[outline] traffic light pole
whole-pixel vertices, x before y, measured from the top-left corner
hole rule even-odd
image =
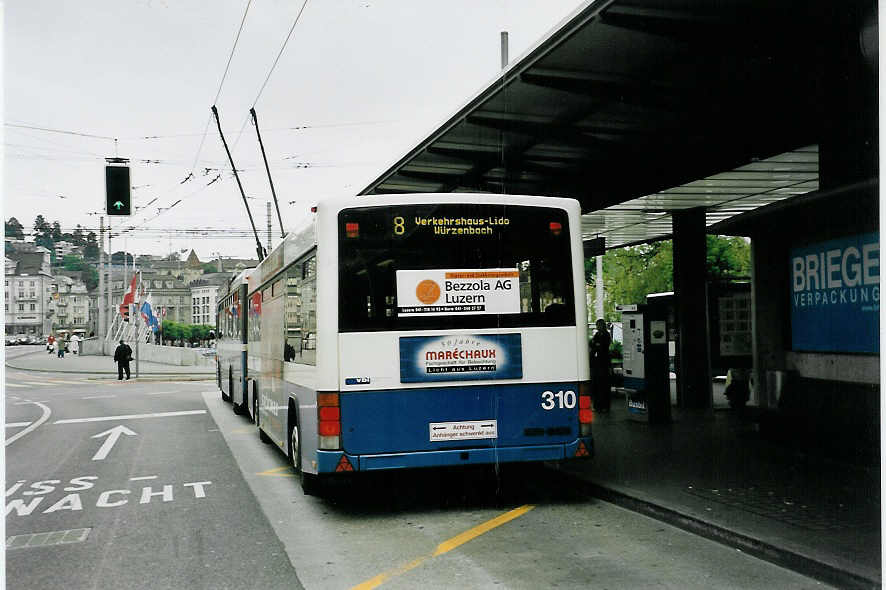
[[[99,280],[97,305],[98,317],[98,324],[96,332],[100,340],[106,329],[106,325],[105,321],[106,315],[106,311],[104,299],[105,296],[104,257],[103,247],[104,243],[104,217],[100,215],[99,262],[98,270],[99,272]]]

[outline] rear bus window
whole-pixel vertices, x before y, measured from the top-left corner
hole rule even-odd
[[[575,325],[568,215],[563,209],[506,205],[438,204],[391,207],[366,207],[343,210],[339,216],[339,296],[340,332],[397,330],[502,328]]]

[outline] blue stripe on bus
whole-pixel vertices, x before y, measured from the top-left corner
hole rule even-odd
[[[578,436],[578,382],[561,383],[476,385],[340,393],[343,449],[355,455],[377,455],[440,450],[530,446],[541,447],[575,441]],[[430,423],[486,421],[496,420],[498,438],[443,441],[430,441]],[[544,392],[553,392],[553,409],[543,410]],[[571,406],[561,408],[560,397]],[[573,394],[555,396],[560,391]]]
[[[580,442],[583,442],[590,456],[594,455],[593,437],[584,437],[565,444],[469,449],[465,450],[461,449],[369,455],[346,455],[355,471],[387,470],[391,469],[454,466],[459,465],[561,460],[574,457]],[[340,451],[318,451],[317,456],[318,473],[334,473],[344,452]]]

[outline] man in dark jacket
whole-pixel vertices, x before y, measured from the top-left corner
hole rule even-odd
[[[611,388],[609,374],[611,365],[610,354],[611,337],[608,332],[606,322],[602,319],[598,319],[596,323],[596,332],[591,341],[592,396],[595,410],[599,412],[609,412],[611,401]]]
[[[115,350],[114,359],[118,366],[118,380],[123,380],[123,373],[125,372],[127,381],[130,377],[130,370],[129,363],[131,359],[132,351],[130,347],[121,340],[120,343]]]

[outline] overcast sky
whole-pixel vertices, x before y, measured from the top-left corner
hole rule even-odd
[[[248,1],[156,0],[17,0],[4,5],[4,77],[5,95],[3,217],[15,216],[29,231],[38,213],[70,230],[77,224],[96,229],[103,204],[105,156],[130,157],[136,215],[117,225],[138,226],[125,241],[130,252],[160,254],[192,247],[204,261],[216,253],[247,258],[256,252],[245,210],[209,111],[215,101],[238,168],[264,243],[266,239],[266,204],[271,196],[253,126],[247,122],[249,108],[255,103],[286,229],[302,224],[312,204],[324,198],[355,194],[460,107],[496,76],[500,67],[500,31],[509,30],[511,59],[517,58],[584,2],[573,0],[309,0],[269,80],[268,75],[303,4],[302,0],[254,0],[249,8],[226,78],[215,100]],[[169,230],[208,229],[208,237],[184,237]],[[37,127],[100,137],[22,128]],[[123,249],[123,239],[114,241],[113,250]]]

